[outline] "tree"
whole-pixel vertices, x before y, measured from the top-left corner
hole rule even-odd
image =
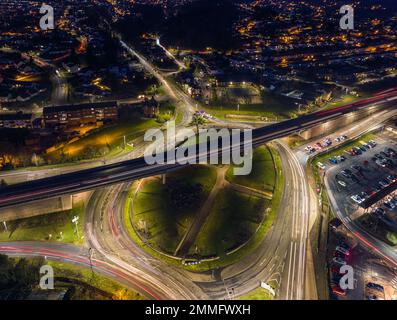
[[[0,188],[3,188],[7,186],[8,185],[6,181],[3,179],[1,179],[0,184]]]
[[[193,117],[192,124],[196,126],[197,136],[197,144],[199,140],[199,130],[200,126],[205,124],[206,123],[206,119],[202,116],[200,115],[196,115]]]
[[[193,120],[192,121],[192,125],[195,125],[196,127],[197,133],[199,133],[199,128],[200,126],[205,124],[206,123],[206,119],[202,116],[201,115],[199,116],[194,116]]]

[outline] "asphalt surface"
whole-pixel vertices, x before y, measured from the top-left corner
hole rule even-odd
[[[123,199],[126,195],[125,190],[117,190],[117,186],[109,188],[115,194],[107,198],[108,189],[96,191],[90,201],[87,211],[86,231],[88,240],[93,252],[92,263],[93,267],[118,279],[156,299],[187,299],[200,298],[223,299],[241,295],[258,287],[261,281],[276,281],[281,286],[277,296],[282,299],[304,299],[306,295],[305,277],[306,269],[307,238],[309,219],[314,203],[310,196],[301,163],[293,153],[284,146],[279,147],[287,183],[284,188],[282,203],[287,205],[281,207],[274,225],[254,254],[231,266],[215,272],[213,280],[205,274],[199,282],[200,277],[174,268],[152,258],[146,254],[129,239],[123,227],[121,219]],[[26,196],[21,202],[32,201],[32,194],[26,195],[26,190],[35,193],[34,198],[48,198],[53,196],[66,181],[73,180],[66,192],[76,192],[84,185],[91,185],[82,190],[157,174],[176,168],[166,165],[161,168],[146,168],[140,163],[141,159],[132,160],[61,176],[9,187],[0,192],[0,206],[8,202],[1,200],[16,196],[20,192]],[[323,111],[296,119],[290,120],[254,131],[254,145],[259,145],[350,112],[370,105],[351,106],[345,110]],[[53,253],[53,244],[25,243],[6,243],[0,247],[0,251],[12,255],[39,255],[70,262],[87,265],[87,255],[75,250],[83,250],[60,244]],[[171,84],[170,88],[177,100],[181,98],[185,104],[189,106],[187,113],[191,114],[193,105],[186,102],[187,96],[175,94]],[[103,183],[101,174],[113,176],[112,182]],[[190,121],[190,116],[184,115],[183,122]],[[148,69],[152,73],[158,71]]]
[[[161,300],[167,300],[173,298],[166,292],[159,291],[143,281],[137,273],[110,263],[107,261],[91,257],[88,249],[84,247],[80,247],[67,244],[44,242],[30,242],[21,241],[17,242],[4,242],[0,244],[0,253],[17,257],[44,257],[47,259],[78,265],[87,268],[92,268],[93,271],[109,277],[144,295],[150,299]]]
[[[126,195],[126,185],[118,186],[96,191],[91,198],[87,208],[86,231],[86,236],[93,253],[93,260],[104,260],[118,271],[120,267],[125,272],[139,278],[139,284],[151,292],[155,292],[161,298],[172,299],[176,298],[187,299],[199,298],[224,299],[242,295],[258,287],[261,281],[268,282],[272,280],[278,283],[280,287],[278,294],[278,299],[304,299],[306,290],[304,280],[306,259],[304,247],[307,241],[307,231],[308,211],[304,208],[309,200],[304,195],[302,188],[307,189],[304,175],[300,170],[301,166],[295,156],[290,152],[286,146],[278,146],[283,166],[283,171],[286,181],[284,188],[282,203],[287,205],[280,207],[275,223],[255,252],[237,263],[221,270],[212,277],[207,274],[200,276],[173,267],[154,259],[129,239],[122,222],[122,213]],[[42,251],[48,244],[39,242],[25,252],[24,248],[18,248],[22,243],[13,243],[8,246],[0,248],[1,252],[19,255],[27,254],[48,255],[47,251]],[[87,256],[88,249],[75,248],[71,249],[69,245],[60,245],[74,257],[79,257],[75,250],[83,250],[83,256]],[[55,254],[55,258],[67,261],[75,260]],[[314,205],[311,200],[309,206]],[[124,283],[129,282],[123,278]]]
[[[360,121],[356,122],[337,131],[331,134],[327,135],[333,142],[336,137],[343,135],[347,135],[350,141],[366,133],[374,130],[382,126],[382,124],[390,119],[397,113],[397,109],[392,109],[388,110],[382,111]],[[321,277],[316,281],[319,287],[318,290],[323,290],[327,285],[327,283],[323,283],[324,271],[324,267],[325,261],[321,261],[326,258],[316,256],[315,271],[317,277]],[[311,141],[294,150],[294,152],[298,158],[300,163],[304,166],[306,166],[311,157],[316,155],[314,154],[309,156],[304,149],[309,145],[314,145],[315,141],[320,141],[323,139],[316,139],[318,140]],[[333,148],[338,146],[334,142],[332,146],[327,149]],[[327,241],[321,241],[322,245],[327,246]],[[327,248],[320,248],[320,252],[325,252]],[[324,237],[325,235],[321,233],[320,237]],[[314,198],[312,202],[316,201]]]
[[[285,145],[277,145],[282,160],[283,172],[286,181],[280,206],[274,224],[258,247],[255,252],[232,265],[225,268],[215,275],[215,280],[198,283],[212,299],[227,299],[233,296],[241,296],[259,287],[261,282],[276,282],[280,287],[277,293],[277,298],[283,300],[305,299],[306,248],[308,227],[309,205],[308,188],[302,168],[293,154]]]
[[[67,103],[69,91],[69,86],[67,80],[67,79],[62,72],[58,69],[53,68],[55,69],[54,73],[50,78],[53,88],[52,92],[51,101],[53,105],[61,105]]]
[[[302,168],[290,150],[284,145],[278,145],[282,160],[284,175],[292,178],[285,184],[282,203],[288,204],[280,207],[275,223],[255,252],[233,265],[216,271],[212,274],[205,272],[201,274],[192,273],[154,259],[132,241],[125,230],[122,218],[123,214],[127,184],[121,186],[95,191],[88,204],[86,235],[91,247],[106,257],[113,256],[117,257],[129,265],[135,266],[149,276],[157,277],[170,291],[174,290],[173,296],[180,298],[205,298],[222,300],[245,294],[259,287],[261,281],[275,281],[281,286],[277,297],[281,299],[305,299],[305,289],[306,253],[309,207],[308,187],[305,180]],[[114,263],[119,264],[119,260]]]
[[[117,186],[103,189],[95,191],[91,197],[86,209],[85,226],[85,234],[88,245],[93,251],[93,256],[98,256],[110,262],[116,266],[120,266],[127,270],[132,274],[136,275],[150,287],[166,296],[170,299],[205,299],[206,295],[196,286],[191,282],[183,281],[183,277],[177,269],[169,266],[165,263],[155,260],[130,239],[126,231],[123,227],[123,212],[129,184],[124,184]]]
[[[351,211],[345,206],[345,202],[341,203],[337,202],[334,194],[330,191],[329,196],[332,207],[335,214],[343,223],[355,236],[364,246],[382,258],[388,261],[393,266],[397,267],[397,252],[394,248],[380,240],[376,238],[369,233],[363,228],[359,225],[350,217]],[[333,190],[329,177],[326,175],[324,180],[327,190]]]

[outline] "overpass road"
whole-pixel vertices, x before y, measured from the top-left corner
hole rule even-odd
[[[160,174],[176,169],[181,166],[177,163],[172,164],[166,162],[152,165],[147,164],[144,157],[89,169],[46,178],[13,185],[1,189],[0,194],[0,208],[8,207],[18,204],[39,200],[46,199],[57,196],[76,193],[123,182]],[[252,143],[253,147],[259,146],[271,141],[312,127],[324,122],[355,111],[372,108],[381,109],[394,106],[393,102],[397,99],[397,93],[393,92],[373,99],[369,102],[364,102],[330,110],[322,111],[256,129],[252,130]],[[193,160],[198,158],[203,159],[215,154],[220,154],[234,150],[242,150],[247,141],[245,141],[241,138],[239,143],[235,143],[228,147],[224,147],[213,149],[203,148],[208,150],[188,159]]]
[[[219,270],[219,274],[214,277],[207,272],[201,273],[193,273],[154,258],[132,240],[128,233],[123,219],[127,194],[130,187],[130,182],[106,188],[96,190],[92,195],[87,207],[85,223],[85,235],[90,247],[95,249],[95,253],[107,258],[118,265],[125,264],[139,269],[141,278],[145,276],[157,278],[157,287],[165,286],[173,297],[188,299],[213,299],[220,300],[233,298],[229,292],[233,290],[233,295],[240,296],[257,288],[261,281],[275,280],[280,286],[278,297],[282,299],[305,299],[306,251],[309,214],[309,205],[308,188],[302,167],[287,146],[278,141],[275,145],[279,151],[282,161],[283,170],[288,182],[284,185],[282,202],[287,205],[280,206],[274,225],[256,250],[251,254],[235,264]]]

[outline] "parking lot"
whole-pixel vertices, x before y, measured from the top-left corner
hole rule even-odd
[[[339,155],[328,158],[328,163],[317,163],[318,166],[324,170],[329,182],[329,186],[336,200],[347,212],[352,213],[358,210],[364,213],[374,209],[378,207],[393,219],[397,216],[397,198],[392,200],[397,180],[397,147],[395,141],[382,136],[377,136],[376,141],[371,141],[359,140],[356,147],[348,149],[342,148],[338,151]],[[371,199],[378,200],[370,208],[366,208],[365,204]],[[393,215],[389,213],[395,211]]]
[[[315,163],[328,182],[328,193],[332,193],[340,209],[345,212],[350,219],[356,219],[365,229],[378,238],[393,246],[397,246],[397,147],[395,138],[382,133],[348,143],[345,147],[334,150],[327,155],[321,157],[322,163]],[[344,237],[336,236],[335,243],[330,243],[329,252],[330,289],[333,296],[342,299],[359,299],[378,300],[396,298],[396,290],[397,286],[394,282],[397,274],[383,274],[385,269],[371,263],[377,259],[365,257],[364,251],[358,252],[354,244],[346,239],[346,229]],[[348,264],[354,267],[356,280],[355,285],[355,290],[342,290],[338,285],[339,275],[338,270],[343,264]],[[344,228],[342,224],[338,229]]]
[[[345,228],[342,223],[335,228],[331,228],[328,247],[328,255],[327,253],[330,289],[330,295],[332,299],[345,300],[397,300],[397,270],[378,257],[372,252],[368,251],[359,244],[354,236]],[[346,264],[353,268],[354,285],[354,289],[342,289],[340,282],[343,275],[340,268]]]

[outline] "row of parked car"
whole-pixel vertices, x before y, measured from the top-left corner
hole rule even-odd
[[[351,156],[357,156],[361,155],[367,151],[376,147],[377,145],[377,143],[375,141],[371,140],[366,143],[363,143],[360,145],[344,151]]]
[[[330,267],[330,284],[332,292],[337,295],[342,296],[346,296],[346,291],[340,287],[340,281],[343,275],[340,270],[342,266],[347,264],[347,258],[349,257],[351,250],[350,246],[347,243],[344,238],[337,239],[337,245],[333,253],[332,263]]]
[[[363,143],[363,144],[344,151],[347,154],[351,156],[357,156],[362,154],[368,150],[373,148],[377,145],[375,141],[371,140],[367,143]],[[343,155],[338,155],[333,157],[332,157],[328,160],[330,164],[335,165],[339,163],[344,162],[347,158]],[[325,165],[320,162],[317,164],[320,169],[325,170]],[[342,136],[338,138],[341,139],[347,139],[347,136]],[[344,140],[339,140],[342,141]]]
[[[368,282],[366,285],[365,292],[366,290],[366,299],[369,300],[384,300],[384,287],[378,284],[372,282]]]
[[[350,179],[354,182],[356,183],[360,182],[360,180],[357,175],[363,176],[362,175],[364,168],[359,165],[351,165],[351,168],[352,170],[348,169],[342,170],[339,175],[338,173],[335,177],[336,180],[339,185],[343,187],[347,187],[347,183],[343,180],[341,179],[340,175],[341,175],[345,178]],[[354,173],[352,172],[353,169]]]
[[[347,183],[343,180],[341,176],[343,176],[343,178],[349,179],[356,183],[360,182],[360,180],[357,175],[362,173],[363,169],[361,166],[355,165],[353,165],[351,166],[352,170],[349,169],[342,170],[340,173],[335,176],[335,178],[338,184],[343,187],[347,187]],[[353,170],[356,171],[353,173],[352,169]]]
[[[395,175],[388,175],[386,178],[378,182],[373,189],[365,191],[362,191],[359,195],[355,195],[351,196],[351,199],[355,202],[359,204],[360,204],[370,197],[381,191],[397,181],[397,176]]]
[[[375,208],[375,211],[374,209],[373,214],[379,217],[381,217],[385,215],[385,210],[394,210],[397,206],[397,196],[390,196],[384,201],[381,207]]]
[[[374,155],[375,156],[370,159],[373,161],[380,167],[384,168],[387,167],[392,167],[394,164],[391,158],[396,156],[396,152],[392,148],[388,148],[386,147],[384,151],[381,152]]]
[[[306,153],[309,155],[317,151],[321,150],[330,146],[334,143],[333,142],[330,138],[326,138],[321,142],[316,142],[314,146],[310,146],[310,145],[305,148]],[[348,138],[345,134],[334,139],[335,142],[339,143],[344,141],[348,139]]]
[[[341,162],[344,162],[346,159],[346,157],[342,155],[338,155],[334,157],[331,157],[329,160],[329,162],[332,164],[337,164]]]

